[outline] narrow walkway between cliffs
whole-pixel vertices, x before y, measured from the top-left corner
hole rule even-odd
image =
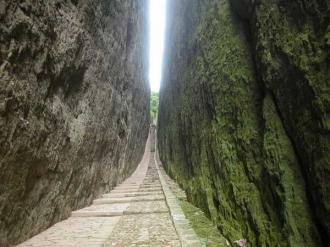
[[[104,194],[102,198],[94,200],[93,205],[73,212],[70,218],[56,224],[50,228],[34,237],[19,245],[19,247],[45,247],[49,246],[54,247],[67,246],[84,247],[113,246],[117,247],[134,246],[168,246],[172,247],[181,246],[201,246],[199,241],[195,233],[177,202],[175,197],[169,187],[168,182],[173,183],[165,173],[160,163],[156,158],[155,147],[155,130],[151,129],[142,161],[132,176],[116,187],[109,194]]]

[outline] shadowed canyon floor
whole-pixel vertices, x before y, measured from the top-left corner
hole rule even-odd
[[[143,159],[132,176],[116,187],[109,194],[104,194],[102,198],[94,200],[93,205],[73,212],[70,218],[54,225],[45,231],[21,244],[17,245],[20,247],[45,247],[50,246],[54,247],[65,246],[116,246],[120,247],[129,246],[200,246],[199,241],[189,222],[185,217],[181,209],[162,174],[164,171],[158,168],[158,164],[155,161],[154,152],[150,152],[150,146],[155,144],[153,131],[151,133],[146,146]]]

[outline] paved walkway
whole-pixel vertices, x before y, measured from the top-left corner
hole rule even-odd
[[[145,153],[143,158],[137,169],[132,176],[116,187],[108,194],[104,194],[102,198],[94,200],[92,205],[72,213],[70,218],[56,224],[50,228],[36,236],[17,246],[20,247],[69,247],[73,246],[78,247],[98,247],[103,246],[108,247],[119,247],[134,246],[145,247],[166,246],[175,247],[179,246],[196,247],[201,246],[197,238],[195,233],[191,228],[176,200],[163,177],[161,172],[155,162],[154,152],[150,151],[150,146],[155,144],[154,132],[152,131],[147,143]]]

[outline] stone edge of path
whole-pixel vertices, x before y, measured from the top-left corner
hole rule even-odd
[[[165,197],[167,205],[168,206],[172,221],[180,240],[183,247],[200,247],[202,246],[195,232],[191,226],[189,220],[185,216],[185,215],[176,199],[175,195],[173,194],[164,178],[160,169],[159,168],[158,163],[156,159],[156,153],[157,151],[155,147],[154,160],[155,164],[161,183]],[[155,144],[156,146],[156,141]]]

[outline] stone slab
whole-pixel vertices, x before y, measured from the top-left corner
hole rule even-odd
[[[79,247],[87,246],[92,247],[101,247],[104,243],[116,225],[119,221],[121,217],[100,217],[78,218],[73,217],[56,224],[52,227],[21,244],[17,245],[17,247],[70,247],[72,246]]]
[[[163,194],[163,192],[161,191],[145,191],[141,192],[118,192],[114,193],[110,192],[109,194],[105,194],[101,197],[106,198],[117,198],[128,197],[141,196],[152,195],[156,195]]]
[[[93,205],[89,207],[83,208],[83,209],[72,212],[71,215],[73,217],[101,217],[118,216],[123,215],[123,213],[127,208],[129,205],[129,203],[121,203],[117,204],[107,204]]]
[[[168,213],[161,214],[154,214],[128,215],[124,215],[118,223],[115,228],[112,232],[104,245],[106,247],[128,247],[133,246],[154,247],[158,246],[167,247],[181,247],[180,241],[171,221]]]

